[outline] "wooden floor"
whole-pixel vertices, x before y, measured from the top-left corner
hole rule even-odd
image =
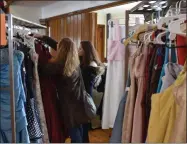
[[[89,133],[90,144],[91,143],[109,143],[110,136],[112,131],[111,129],[109,130],[95,129],[97,130],[91,130]],[[67,138],[66,143],[70,143],[71,141],[72,140],[68,139]]]

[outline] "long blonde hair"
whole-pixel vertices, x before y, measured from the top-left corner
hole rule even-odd
[[[75,70],[79,67],[80,61],[79,63],[78,51],[76,47],[75,46],[74,42],[69,38],[63,38],[59,43],[56,57],[51,61],[58,64],[62,64],[63,66],[63,75],[68,76],[68,77],[72,75]]]

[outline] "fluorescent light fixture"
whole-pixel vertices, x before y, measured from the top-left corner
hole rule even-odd
[[[153,9],[148,9],[146,10],[151,11]]]
[[[154,4],[156,1],[149,1],[150,4]]]
[[[144,8],[149,7],[149,5],[145,5],[142,7],[146,7]]]
[[[161,8],[166,8],[168,6],[166,5]]]
[[[158,4],[162,4],[161,5],[166,3],[168,1],[162,1]]]
[[[153,8],[157,8],[159,6],[155,5],[154,4]]]
[[[141,7],[137,10],[143,10],[145,8]]]
[[[157,11],[161,11],[163,9],[161,7],[157,7],[156,9]]]

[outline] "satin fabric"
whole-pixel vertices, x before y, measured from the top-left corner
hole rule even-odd
[[[180,108],[177,104],[176,98],[180,100],[180,104],[186,102],[184,98],[181,98],[181,96],[184,97],[184,90],[182,90],[182,96],[180,93],[176,94],[174,94],[174,89],[175,91],[176,86],[180,85],[184,83],[184,80],[186,83],[186,68],[184,68],[184,69],[179,75],[174,83],[164,91],[161,93],[152,95],[152,105],[151,114],[150,118],[148,131],[147,140],[148,143],[161,143],[165,142],[166,143],[171,142],[172,139],[175,139],[172,142],[180,141],[185,140],[184,134],[185,130],[183,127],[180,131],[180,133],[173,138],[172,136],[175,131],[175,126],[180,120],[185,124],[185,119],[184,114],[185,110],[183,111],[182,109],[182,114],[178,113]],[[182,115],[182,117],[178,118],[177,119],[177,115]],[[176,126],[176,130],[179,130],[180,127]],[[182,133],[181,138],[180,135],[181,133]],[[179,121],[175,120],[179,119]]]
[[[24,104],[26,101],[25,94],[22,82],[21,73],[21,64],[23,60],[24,56],[24,54],[20,51],[16,50],[15,49],[13,53],[14,75],[14,80],[15,106],[15,110],[16,130],[16,135],[19,135],[22,130],[26,132],[22,133],[22,137],[24,137],[23,141],[20,142],[24,143],[28,143],[30,142],[28,133],[27,128],[27,122]],[[10,92],[5,90],[0,90],[0,124],[1,134],[3,134],[4,133],[9,143],[11,142],[11,130],[12,132],[11,123],[11,111],[10,96]],[[8,61],[8,48],[6,49],[0,49],[0,55],[1,53],[0,62],[0,87],[9,87],[10,85],[9,68],[9,64],[5,63],[2,62],[4,61]],[[0,139],[0,143],[1,141],[3,144],[3,139]],[[20,143],[19,138],[16,142]],[[4,135],[1,136],[4,137]]]

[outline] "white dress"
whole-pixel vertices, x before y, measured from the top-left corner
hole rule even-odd
[[[115,24],[113,28],[109,27],[109,41],[115,41],[113,45],[114,45],[116,49],[116,45],[118,46],[124,51],[124,55],[122,59],[118,59],[117,61],[114,57],[114,60],[108,60],[107,73],[106,79],[105,92],[103,106],[102,128],[102,129],[106,129],[113,128],[119,105],[120,102],[123,95],[124,95],[125,83],[125,48],[123,44],[121,44],[121,41],[122,35],[126,34],[125,33],[125,26],[122,27],[118,25],[118,22],[115,22]],[[108,43],[108,49],[111,48]]]

